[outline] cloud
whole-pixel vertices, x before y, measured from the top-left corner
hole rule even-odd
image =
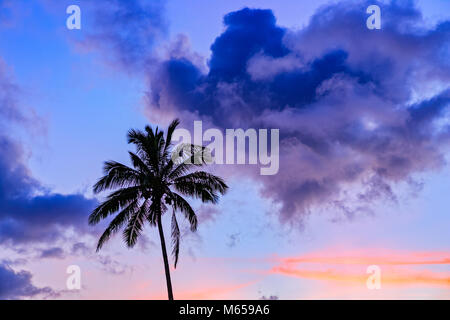
[[[114,259],[109,256],[98,256],[98,261],[102,267],[104,271],[114,275],[122,275],[128,272],[132,272],[133,271],[133,267],[122,263]]]
[[[71,228],[83,233],[88,232],[87,221],[87,216],[96,204],[95,200],[86,198],[80,194],[64,195],[51,192],[32,176],[25,164],[25,153],[19,141],[11,138],[10,130],[11,124],[28,127],[30,122],[26,112],[20,104],[20,90],[7,72],[7,67],[3,63],[0,67],[0,192],[0,244],[11,243],[50,242],[63,237],[65,232]]]
[[[402,285],[408,285],[438,287],[450,287],[450,275],[445,272],[438,272],[426,270],[425,271],[403,270],[398,272],[393,271],[383,272],[382,281],[383,285],[397,286]],[[306,279],[326,281],[337,281],[349,283],[355,283],[365,285],[368,275],[362,270],[355,272],[330,268],[326,270],[312,270],[304,268],[275,267],[270,272],[274,274],[279,274]]]
[[[165,36],[167,28],[167,23],[164,16],[165,10],[165,2],[161,0],[146,1],[142,0],[108,0],[101,3],[83,0],[79,2],[82,13],[82,27],[79,37],[71,38],[79,49],[87,51],[95,50],[99,51],[109,64],[130,71],[138,71],[152,61],[156,43]],[[54,6],[63,6],[60,3],[47,2],[48,10],[54,10]],[[73,2],[65,1],[65,8]]]
[[[210,205],[206,204],[201,204],[197,210],[197,214],[199,223],[206,223],[210,221],[214,221],[219,214],[220,214],[220,210],[215,206]]]
[[[251,169],[239,168],[239,173],[247,173],[262,183],[262,195],[280,204],[280,220],[284,222],[301,222],[312,209],[329,204],[349,217],[365,212],[370,212],[370,206],[381,198],[396,201],[395,186],[400,183],[412,183],[415,174],[441,168],[445,164],[444,153],[449,141],[449,126],[445,120],[448,114],[449,99],[450,51],[450,21],[443,21],[431,27],[425,25],[421,14],[412,1],[380,3],[383,14],[382,30],[369,30],[365,24],[367,17],[365,8],[374,1],[352,1],[323,6],[313,15],[308,25],[297,31],[278,26],[271,10],[245,9],[227,14],[224,19],[225,29],[212,44],[209,70],[206,74],[189,57],[189,51],[183,56],[179,53],[163,61],[149,74],[150,92],[148,96],[149,114],[160,116],[162,120],[179,114],[187,127],[192,126],[188,121],[201,119],[210,126],[222,128],[280,128],[280,169],[278,175],[267,177],[256,176]]]
[[[411,286],[446,287],[450,286],[450,274],[433,268],[435,266],[448,266],[450,262],[450,252],[443,252],[397,251],[367,248],[363,250],[341,250],[331,249],[307,254],[300,256],[279,259],[280,264],[272,268],[269,273],[274,274],[279,274],[306,279],[319,280],[327,282],[339,282],[360,284],[364,286],[369,276],[366,272],[366,268],[371,265],[379,266],[381,273],[382,285],[397,286]]]
[[[230,234],[228,237],[227,246],[230,248],[232,248],[236,246],[240,241],[240,232],[238,232],[236,233]]]
[[[28,298],[33,297],[39,295],[44,295],[48,296],[54,294],[53,290],[49,287],[45,287],[41,288],[34,286],[31,281],[32,275],[30,272],[22,270],[23,271],[16,272],[7,265],[3,263],[0,263],[0,299],[13,299]]]
[[[2,151],[0,155],[0,243],[10,242],[15,243],[40,242],[51,242],[63,237],[65,230],[72,228],[79,232],[88,232],[87,217],[90,211],[94,208],[96,201],[91,199],[87,199],[82,195],[78,194],[70,195],[64,195],[52,193],[45,189],[38,181],[31,177],[30,173],[23,163],[23,153],[19,145],[7,137],[0,134],[0,147]]]
[[[377,265],[445,265],[450,264],[450,252],[440,251],[418,251],[414,252],[404,251],[395,251],[383,249],[348,250],[343,251],[341,250],[330,249],[327,250],[311,253],[296,257],[283,258],[279,260],[285,264],[314,263],[337,264],[366,265],[376,264]]]
[[[271,10],[251,9],[245,8],[241,10],[227,14],[224,18],[224,23],[227,28],[225,32],[215,40],[211,47],[213,54],[210,61],[210,77],[216,80],[231,80],[246,73],[247,62],[255,54],[261,52],[271,57],[276,58],[285,56],[288,52],[287,48],[283,45],[282,40],[285,30],[277,26],[274,15]]]
[[[62,259],[65,257],[63,249],[58,247],[53,247],[51,248],[45,249],[41,251],[40,258],[53,258]]]
[[[19,91],[18,86],[13,83],[8,72],[6,64],[1,58],[0,61],[0,104],[3,108],[0,108],[0,116],[3,118],[19,121],[23,121],[24,117],[17,107],[17,95]]]
[[[87,246],[84,242],[78,242],[72,245],[71,254],[76,255],[80,254],[86,256],[94,251],[94,248],[91,248]]]

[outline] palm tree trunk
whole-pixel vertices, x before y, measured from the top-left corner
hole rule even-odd
[[[157,220],[158,227],[161,243],[162,252],[163,256],[165,271],[166,280],[168,293],[168,298],[169,300],[173,300],[172,284],[171,283],[170,271],[167,253],[164,236],[162,224],[161,219],[161,214],[159,214]]]

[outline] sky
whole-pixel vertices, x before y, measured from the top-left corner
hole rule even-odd
[[[254,165],[213,165],[208,169],[224,178],[231,189],[214,206],[191,201],[200,221],[197,232],[190,233],[187,222],[181,222],[182,238],[179,265],[171,270],[175,299],[450,299],[450,197],[449,139],[450,135],[450,0],[349,1],[231,0],[167,0],[103,0],[0,0],[0,299],[163,299],[167,297],[158,231],[148,226],[134,249],[127,249],[119,233],[98,253],[95,245],[106,223],[89,227],[88,216],[105,195],[94,195],[92,187],[102,175],[103,161],[114,160],[129,164],[126,134],[130,128],[143,128],[148,124],[164,128],[177,116],[183,128],[192,129],[194,121],[202,121],[205,128],[230,129],[280,129],[279,170],[275,175],[262,176]],[[381,8],[381,29],[368,30],[366,7],[375,4]],[[68,29],[66,7],[75,4],[81,9],[81,29]],[[368,266],[379,267],[382,287],[373,290],[367,286]],[[81,289],[67,287],[68,267],[76,265],[81,272]],[[170,217],[163,217],[168,236]]]

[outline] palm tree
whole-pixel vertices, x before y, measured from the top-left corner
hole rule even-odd
[[[162,131],[146,126],[144,131],[131,129],[128,133],[128,143],[136,145],[136,153],[129,152],[132,167],[113,161],[107,161],[104,165],[104,176],[94,185],[93,190],[96,194],[106,190],[114,190],[107,197],[89,216],[89,224],[94,225],[111,215],[117,213],[98,241],[97,250],[98,252],[109,238],[123,227],[123,239],[128,247],[133,247],[142,231],[145,222],[158,227],[164,263],[168,294],[169,300],[173,300],[173,296],[168,259],[161,217],[170,207],[172,208],[171,229],[174,264],[176,269],[179,254],[180,232],[176,215],[177,211],[183,213],[189,222],[191,231],[196,231],[197,225],[197,215],[183,195],[197,198],[204,202],[218,203],[219,194],[224,194],[228,187],[221,178],[206,172],[194,170],[206,163],[204,147],[187,144],[182,145],[174,150],[172,143],[172,135],[179,123],[178,118],[169,125],[166,137]]]

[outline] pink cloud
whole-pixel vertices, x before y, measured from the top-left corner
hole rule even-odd
[[[405,286],[415,286],[435,288],[450,288],[450,272],[437,270],[433,267],[450,265],[450,252],[442,251],[397,251],[381,249],[349,250],[337,251],[333,249],[326,250],[298,256],[276,259],[280,264],[270,269],[269,274],[279,274],[303,279],[318,280],[328,283],[339,283],[347,285],[353,284],[363,288],[369,276],[366,271],[368,266],[373,265],[380,266],[382,286],[394,287]]]

